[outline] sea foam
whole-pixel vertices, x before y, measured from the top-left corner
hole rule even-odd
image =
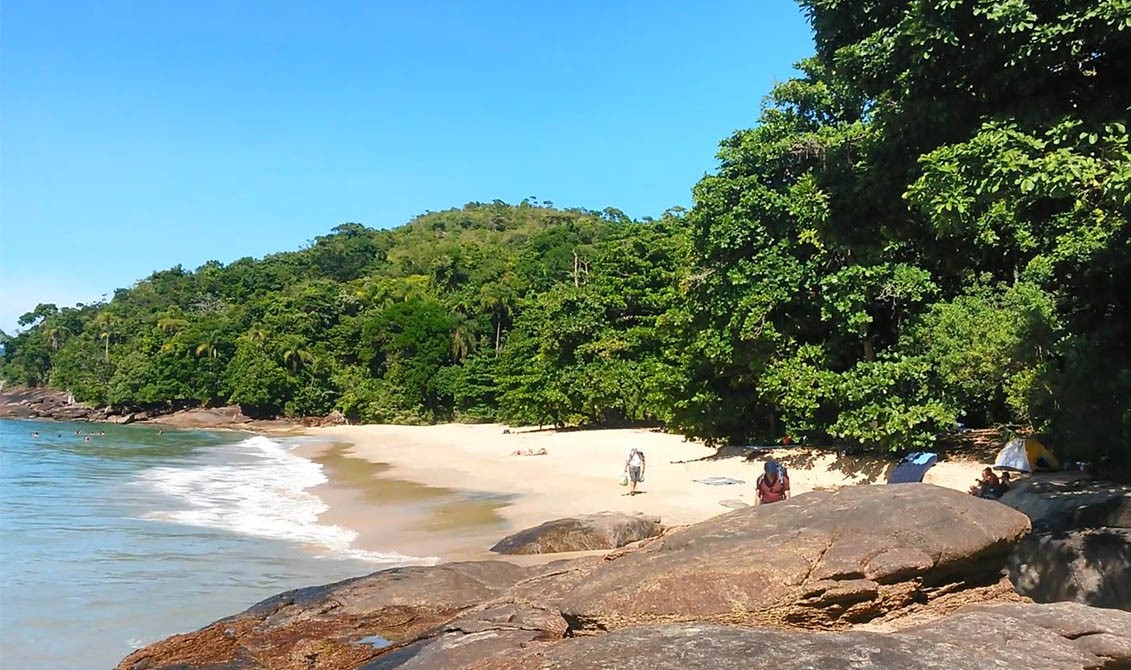
[[[233,445],[214,447],[199,454],[196,460],[177,467],[164,466],[151,468],[138,474],[140,482],[155,489],[178,505],[178,509],[158,510],[146,514],[143,518],[225,530],[258,537],[300,543],[325,556],[404,565],[436,563],[436,559],[415,558],[395,553],[372,552],[352,547],[358,533],[338,526],[318,523],[318,517],[328,507],[307,489],[328,482],[320,464],[293,454],[283,445],[265,436],[253,436]]]

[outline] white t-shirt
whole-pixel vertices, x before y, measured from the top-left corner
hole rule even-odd
[[[634,448],[628,452],[628,463],[630,467],[642,467],[644,457],[642,452]]]

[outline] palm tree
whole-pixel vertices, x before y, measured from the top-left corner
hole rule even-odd
[[[499,353],[501,346],[501,335],[504,322],[510,319],[517,296],[511,284],[513,277],[510,272],[506,272],[498,281],[486,284],[481,287],[478,297],[480,308],[490,311],[495,328],[495,354]]]
[[[297,374],[300,369],[313,361],[313,355],[307,350],[297,345],[289,348],[283,352],[283,360],[288,366],[292,373]]]
[[[477,346],[477,342],[466,318],[460,315],[458,323],[452,332],[451,352],[453,357],[456,362],[461,362],[476,350]]]
[[[156,323],[156,327],[162,332],[166,334],[173,334],[179,331],[188,325],[188,321],[184,319],[171,316],[167,316],[159,319]]]
[[[101,331],[100,338],[104,340],[105,346],[105,362],[110,363],[109,350],[109,346],[112,335],[112,329],[115,324],[115,319],[105,310],[101,310],[95,317],[93,323]]]
[[[266,342],[268,338],[268,334],[265,329],[258,327],[251,327],[245,334],[250,341],[256,344],[262,344]]]
[[[218,355],[218,350],[219,338],[217,332],[211,332],[204,337],[197,345],[194,350],[197,357],[203,357],[216,358]]]
[[[65,335],[69,335],[70,331],[66,328],[62,326],[54,326],[45,330],[45,335],[48,341],[50,348],[54,351],[58,350]]]

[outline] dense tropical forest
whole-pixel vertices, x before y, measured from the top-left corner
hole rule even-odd
[[[795,439],[901,450],[924,446],[960,426],[1013,425],[1042,432],[1065,456],[1125,460],[1131,455],[1131,145],[1131,5],[1121,0],[947,0],[801,0],[814,28],[816,53],[770,95],[753,127],[722,140],[717,170],[694,186],[694,207],[635,222],[616,210],[558,209],[532,198],[514,206],[499,201],[426,214],[393,231],[343,224],[299,251],[157,272],[99,305],[39,306],[20,319],[21,331],[3,342],[2,374],[9,381],[69,390],[82,401],[138,408],[237,403],[255,415],[321,416],[335,409],[365,422],[503,421],[530,425],[657,423],[709,441]]]

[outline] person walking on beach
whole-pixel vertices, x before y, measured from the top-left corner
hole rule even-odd
[[[790,486],[788,476],[784,474],[780,465],[771,459],[766,462],[763,475],[759,476],[756,483],[756,506],[790,499]]]
[[[646,464],[644,452],[634,447],[629,450],[625,465],[625,471],[628,476],[630,483],[630,487],[629,495],[634,496],[637,492],[637,484],[643,480]]]

